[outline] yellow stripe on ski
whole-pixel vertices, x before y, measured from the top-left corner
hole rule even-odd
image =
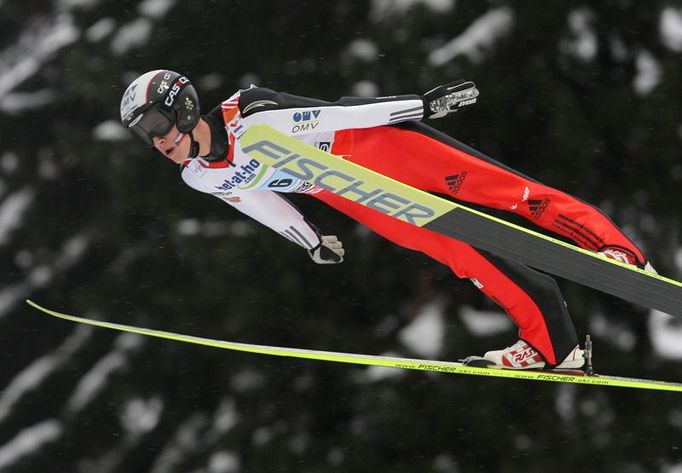
[[[198,337],[182,334],[84,318],[57,312],[46,308],[30,300],[26,300],[30,306],[48,315],[73,322],[125,332],[203,346],[266,355],[362,365],[437,372],[444,373],[555,382],[654,390],[682,392],[682,384],[670,382],[596,375],[592,376],[569,374],[558,372],[525,371],[502,369],[471,367],[455,362],[380,356],[302,349],[259,345],[225,341]]]

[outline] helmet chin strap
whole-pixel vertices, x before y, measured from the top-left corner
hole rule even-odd
[[[192,159],[198,156],[200,148],[200,144],[195,140],[192,132],[190,130],[189,135],[191,141],[190,142],[190,148],[188,156],[188,159]]]

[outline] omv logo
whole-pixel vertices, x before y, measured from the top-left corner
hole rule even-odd
[[[319,124],[321,110],[317,109],[318,110],[307,110],[295,112],[292,117],[294,123],[291,132],[296,133],[313,131]]]

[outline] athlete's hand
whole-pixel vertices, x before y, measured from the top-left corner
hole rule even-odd
[[[318,264],[333,264],[342,262],[345,251],[343,248],[342,242],[334,235],[323,235],[319,244],[315,248],[308,250],[309,253],[314,262]]]
[[[450,113],[453,113],[468,107],[476,103],[479,92],[472,81],[457,80],[444,85],[441,85],[425,93],[423,96],[425,111],[424,115],[431,119],[441,118]]]

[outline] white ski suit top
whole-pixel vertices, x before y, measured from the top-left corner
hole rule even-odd
[[[229,145],[225,156],[197,157],[186,161],[182,167],[181,175],[186,184],[199,191],[213,195],[305,249],[312,249],[320,243],[320,232],[291,204],[277,193],[314,193],[320,191],[315,186],[267,166],[241,151],[239,137],[252,124],[266,124],[284,133],[326,151],[343,154],[344,130],[381,126],[412,120],[422,120],[424,113],[424,104],[421,96],[413,95],[371,98],[346,97],[332,103],[273,91],[269,89],[253,87],[236,93],[207,115],[226,130]]]

